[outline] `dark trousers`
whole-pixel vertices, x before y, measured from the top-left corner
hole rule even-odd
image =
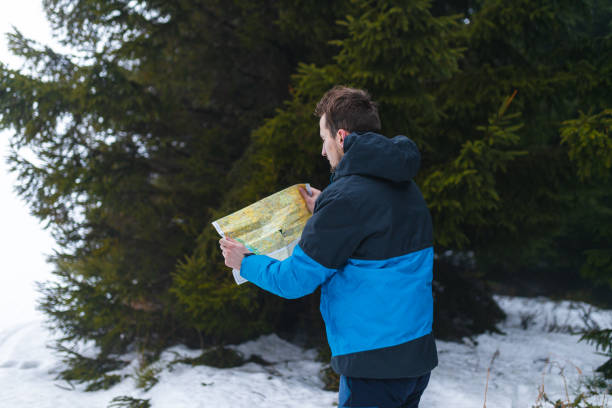
[[[413,378],[387,379],[369,379],[340,376],[339,399],[339,407],[385,408],[417,408],[422,394],[429,382],[430,372],[422,376]]]

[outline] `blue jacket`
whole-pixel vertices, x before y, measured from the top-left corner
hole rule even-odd
[[[436,347],[432,333],[433,311],[432,280],[433,254],[433,235],[431,217],[423,198],[413,179],[420,165],[420,155],[415,144],[403,135],[390,139],[375,133],[352,133],[345,138],[344,149],[345,153],[332,177],[332,183],[319,195],[313,212],[291,257],[281,261],[259,255],[245,257],[241,266],[241,276],[262,288],[285,298],[297,298],[311,293],[321,285],[320,310],[326,326],[327,337],[332,353],[332,366],[337,373],[352,377],[371,378],[398,378],[419,376],[432,370],[438,364]]]

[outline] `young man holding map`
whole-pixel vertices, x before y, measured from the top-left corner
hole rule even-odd
[[[249,249],[232,238],[221,238],[220,243],[226,265],[238,270],[243,278],[270,292],[286,298],[298,298],[311,293],[321,285],[320,311],[325,322],[328,341],[332,352],[331,366],[340,376],[339,407],[417,407],[432,370],[438,364],[436,347],[432,331],[433,314],[432,279],[433,255],[433,235],[431,217],[422,195],[413,180],[420,166],[420,154],[415,144],[403,135],[390,139],[377,133],[381,127],[376,105],[365,91],[343,87],[335,87],[326,93],[316,107],[322,141],[322,154],[329,161],[332,172],[331,184],[323,191],[312,189],[312,196],[300,187],[300,192],[312,216],[307,222],[292,255],[282,261],[261,255],[245,256]]]

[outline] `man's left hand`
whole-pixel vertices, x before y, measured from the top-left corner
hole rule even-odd
[[[245,254],[250,252],[245,245],[229,237],[224,237],[219,241],[222,252],[225,259],[225,265],[234,269],[239,270],[243,259]]]
[[[314,210],[315,203],[318,197],[321,193],[321,190],[319,190],[313,187],[311,187],[312,194],[313,195],[309,196],[307,190],[302,187],[299,187],[298,189],[302,197],[309,212],[312,214]]]

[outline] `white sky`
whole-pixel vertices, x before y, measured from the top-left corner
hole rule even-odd
[[[9,173],[6,161],[8,154],[8,140],[13,134],[9,131],[0,132],[0,330],[20,323],[24,323],[42,315],[34,309],[38,294],[35,290],[34,282],[52,279],[51,266],[45,262],[46,255],[52,253],[52,248],[56,247],[48,231],[44,230],[38,220],[29,214],[29,206],[18,197],[14,190],[17,174]],[[0,61],[14,68],[19,68],[21,63],[19,59],[11,55],[7,46],[6,33],[12,30],[13,25],[27,37],[52,46],[56,43],[52,40],[50,26],[45,17],[42,7],[42,0],[0,0]]]

